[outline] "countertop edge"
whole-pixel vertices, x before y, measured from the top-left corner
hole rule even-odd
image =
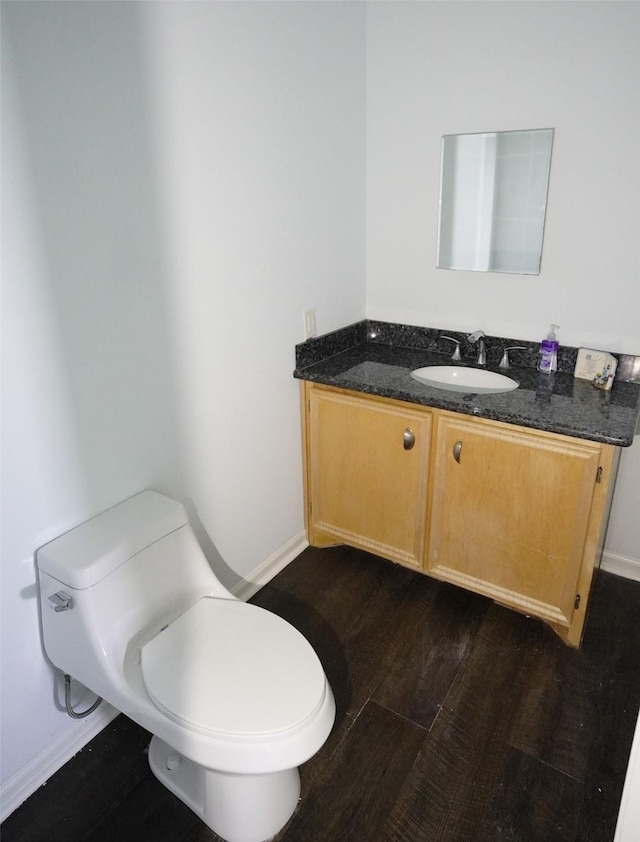
[[[297,369],[292,373],[295,379],[314,383],[357,393],[396,400],[412,405],[457,413],[473,418],[480,418],[520,426],[527,428],[618,447],[628,447],[632,445],[634,436],[613,437],[602,434],[579,431],[570,425],[552,421],[537,421],[533,419],[527,419],[504,412],[491,412],[486,409],[462,407],[455,399],[427,395],[421,400],[400,391],[386,388],[372,387],[344,380],[337,382],[333,377],[311,372],[307,369]]]
[[[477,367],[477,348],[464,333],[365,319],[296,345],[294,378],[354,392],[495,421],[617,447],[631,447],[640,425],[640,356],[618,354],[618,369],[612,391],[595,390],[590,382],[574,377],[578,348],[559,346],[558,372],[551,375],[537,371],[539,344],[510,338],[486,336],[487,370],[505,373],[499,366],[504,348],[518,345],[510,354],[509,376],[519,381],[519,389],[502,395],[454,392],[418,384],[410,378],[411,370],[428,365],[458,365]],[[458,362],[452,361],[452,339],[459,344],[462,359]]]

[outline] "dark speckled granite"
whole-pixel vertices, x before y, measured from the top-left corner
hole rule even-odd
[[[526,345],[526,351],[511,353],[512,365],[508,374],[520,384],[518,390],[500,394],[459,393],[428,387],[409,376],[412,370],[427,365],[451,363],[452,343],[440,339],[443,333],[461,340],[461,349],[465,365],[474,364],[474,346],[466,341],[466,334],[370,321],[363,321],[344,329],[306,342],[296,347],[296,378],[409,402],[620,446],[632,445],[640,411],[640,382],[625,382],[618,375],[610,392],[597,391],[590,382],[573,378],[577,349],[563,347],[558,373],[548,375],[536,370],[538,344],[487,336],[488,370],[496,370],[503,348],[509,345]],[[638,358],[628,355],[620,355],[621,374],[633,380],[640,372]]]
[[[307,341],[296,346],[296,370],[302,369],[347,350],[361,345],[367,342],[367,321],[362,321],[352,325]]]
[[[447,336],[459,341],[463,362],[474,363],[478,352],[477,345],[469,342],[466,333],[372,321],[366,323],[366,332],[368,341],[387,345],[426,350],[432,352],[452,356],[456,346],[449,340],[442,337]],[[505,348],[516,346],[524,346],[523,350],[509,352],[510,361],[515,364],[536,368],[538,358],[539,344],[515,339],[494,337],[487,335],[485,339],[488,367],[498,366]],[[561,348],[558,355],[559,370],[573,373],[577,356],[577,349],[567,349]],[[565,350],[572,351],[574,355],[565,355]]]

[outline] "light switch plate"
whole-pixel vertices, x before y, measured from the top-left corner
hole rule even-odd
[[[317,335],[316,320],[316,313],[315,308],[310,308],[304,311],[304,329],[305,339],[313,338]]]

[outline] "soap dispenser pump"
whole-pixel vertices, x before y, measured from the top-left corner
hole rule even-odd
[[[540,347],[540,354],[539,371],[546,373],[551,373],[557,371],[557,356],[559,343],[555,332],[559,326],[551,323],[549,332],[546,338],[542,340]]]

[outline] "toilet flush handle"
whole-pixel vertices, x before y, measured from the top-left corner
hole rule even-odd
[[[73,598],[63,591],[60,591],[48,597],[48,600],[51,608],[56,612],[60,612],[72,609],[73,607]]]

